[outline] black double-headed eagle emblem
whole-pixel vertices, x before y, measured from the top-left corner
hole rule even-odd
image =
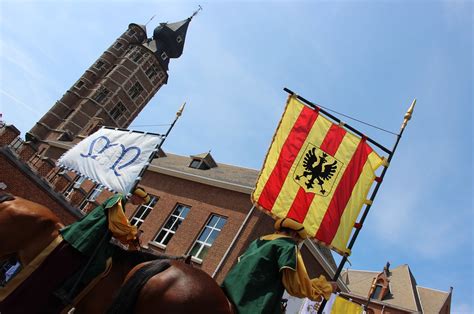
[[[319,193],[324,196],[328,192],[325,187],[325,183],[333,180],[337,174],[339,163],[336,159],[325,152],[314,146],[308,149],[304,156],[303,160],[299,163],[295,172],[295,180],[301,185],[303,184],[302,179],[303,178],[307,179],[304,184],[307,191],[312,191],[316,180],[320,188]]]

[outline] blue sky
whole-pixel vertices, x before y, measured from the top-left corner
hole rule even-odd
[[[188,18],[200,3],[204,9],[191,21],[183,55],[170,63],[169,80],[134,122],[136,129],[164,132],[163,126],[142,127],[170,123],[182,102],[187,101],[186,111],[164,145],[165,151],[185,155],[210,151],[218,162],[260,169],[273,134],[283,110],[286,97],[283,87],[288,87],[309,100],[397,133],[405,112],[415,97],[418,101],[413,118],[408,126],[351,256],[352,269],[381,270],[388,260],[393,267],[403,264],[409,265],[419,285],[444,291],[453,286],[453,313],[473,313],[473,203],[472,167],[473,3],[469,1],[206,1],[199,2],[125,1],[4,1],[0,3],[0,110],[4,120],[17,126],[24,134],[132,22],[143,24],[156,15],[148,25],[148,36],[159,22],[173,22]],[[393,135],[344,119],[391,149],[395,139]]]

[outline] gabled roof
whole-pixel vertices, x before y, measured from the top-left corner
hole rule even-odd
[[[420,286],[416,286],[417,289],[422,308],[423,313],[440,313],[446,302],[448,298],[450,293],[442,291],[432,289]]]
[[[356,295],[360,296],[364,298],[367,298],[372,282],[373,278],[377,276],[379,272],[371,271],[349,270],[343,270],[341,276],[351,292]]]
[[[385,303],[406,308],[413,311],[419,311],[415,299],[414,286],[412,282],[412,277],[408,265],[405,264],[390,270],[390,273],[388,277],[390,281],[390,295],[382,300]],[[352,294],[367,298],[373,280],[380,272],[371,271],[349,270],[344,273],[347,285]]]
[[[388,278],[390,281],[390,294],[380,302],[390,305],[407,309],[414,312],[434,313],[438,313],[440,308],[444,305],[447,298],[448,292],[443,292],[417,286],[416,281],[408,265],[404,264],[390,270]],[[354,296],[358,296],[362,298],[367,299],[373,278],[377,277],[379,272],[372,271],[350,270],[345,270],[341,275],[350,291]]]
[[[216,163],[217,166],[206,170],[195,169],[189,167],[192,157],[203,156],[199,155],[188,157],[167,153],[166,152],[166,157],[153,160],[149,168],[152,171],[162,172],[166,174],[180,177],[181,176],[185,177],[187,175],[190,180],[194,179],[199,182],[222,187],[235,187],[235,190],[241,192],[250,194],[254,187],[259,173],[257,170],[235,166],[220,163]],[[206,157],[208,157],[206,152]]]

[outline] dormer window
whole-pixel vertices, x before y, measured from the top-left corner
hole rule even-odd
[[[190,156],[192,160],[189,166],[191,168],[203,170],[207,170],[212,168],[217,167],[217,164],[212,157],[210,153],[210,152],[201,154],[197,155],[194,155]]]
[[[181,43],[183,40],[182,36],[180,34],[179,37],[178,35],[176,39],[177,43]]]
[[[166,53],[167,52],[162,52],[161,55],[161,57],[163,61],[167,60],[168,56]]]
[[[382,298],[381,299],[381,295],[383,288],[383,286],[379,284],[378,283],[375,287],[375,288],[371,296],[372,299],[376,299],[381,300]]]
[[[210,169],[210,167],[206,165],[206,163],[201,159],[193,159],[190,164],[189,167],[191,168],[205,170]]]
[[[379,300],[381,301],[382,300],[390,294],[390,278],[389,263],[387,263],[387,266],[385,266],[383,271],[377,275],[378,276],[374,278],[370,289],[368,295],[371,299]]]

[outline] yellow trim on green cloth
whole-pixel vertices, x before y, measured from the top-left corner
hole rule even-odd
[[[3,301],[10,294],[38,268],[49,254],[63,241],[62,235],[58,235],[55,239],[51,241],[49,245],[38,254],[30,263],[23,267],[23,269],[11,279],[4,288],[0,288],[0,301]]]
[[[269,241],[279,238],[284,238],[282,237],[291,238],[291,236],[280,234],[274,233],[272,234],[271,234],[260,237],[260,240],[264,240]]]
[[[108,210],[108,228],[112,233],[114,237],[124,244],[128,244],[132,241],[136,239],[137,231],[137,227],[131,225],[128,219],[125,215],[123,207],[121,202],[118,202]]]
[[[296,271],[288,269],[283,269],[282,276],[282,281],[285,288],[290,295],[302,298],[306,297],[314,301],[320,301],[322,297],[329,299],[333,290],[331,285],[322,274],[319,278],[310,279],[307,273],[302,256],[298,250],[297,255],[297,262]]]
[[[297,259],[296,270],[290,267],[284,267],[279,271],[282,271],[282,278],[283,284],[290,295],[302,298],[306,297],[312,300],[317,301],[321,300],[321,296],[328,300],[333,291],[331,285],[322,274],[319,278],[310,279],[308,274],[302,257],[298,249],[296,247],[297,253],[296,251]],[[289,236],[275,233],[263,236],[259,239],[268,241],[283,237],[292,238]]]

